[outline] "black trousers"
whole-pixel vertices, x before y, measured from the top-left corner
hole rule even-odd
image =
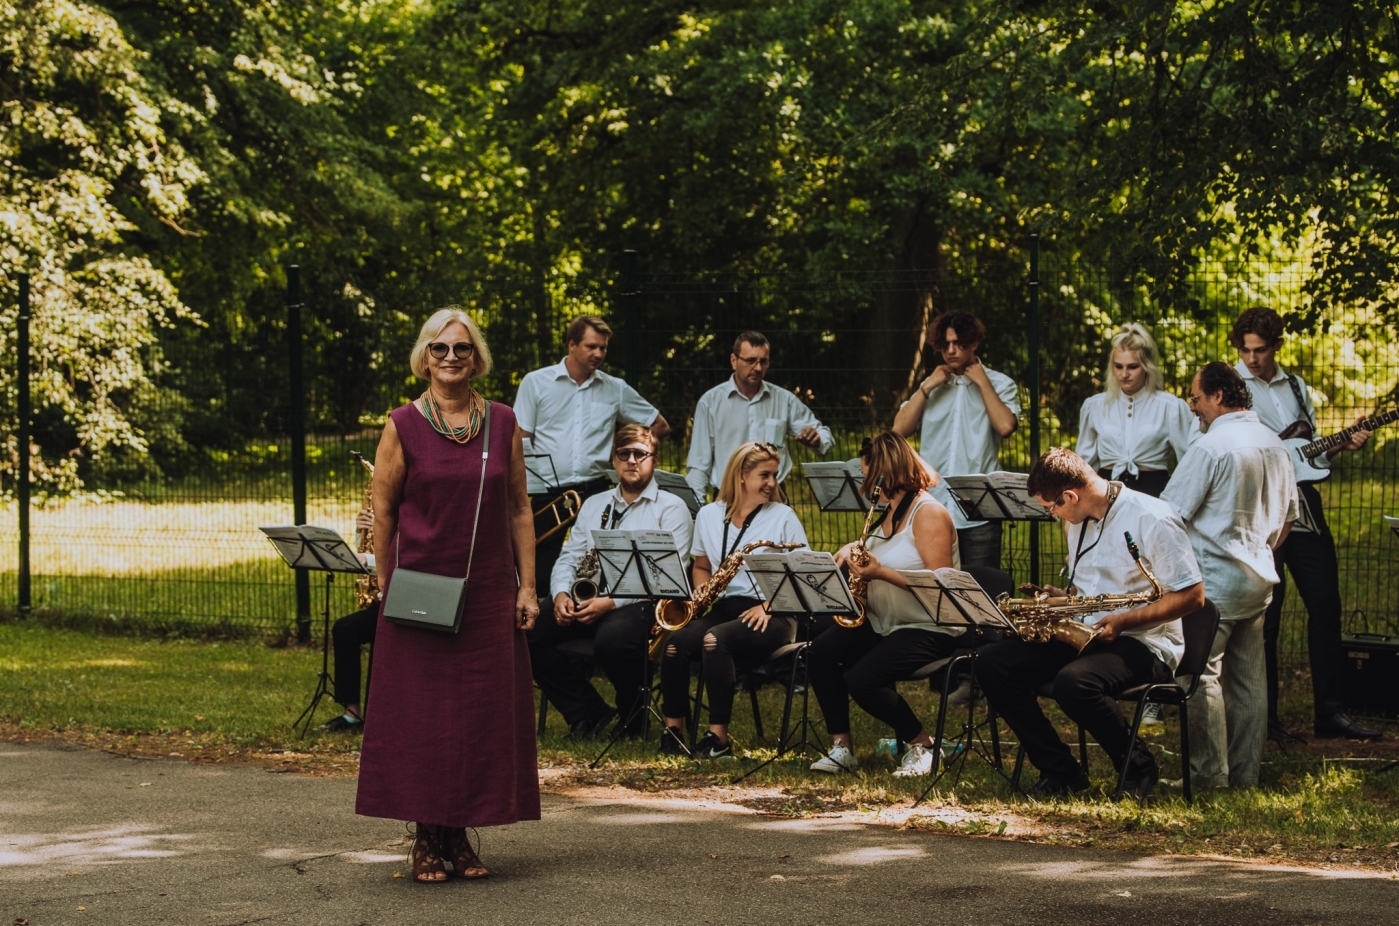
[[[1120,771],[1126,760],[1129,780],[1157,767],[1148,749],[1139,740],[1130,759],[1126,754],[1131,733],[1114,695],[1136,685],[1171,681],[1170,669],[1140,640],[1122,635],[1109,643],[1097,642],[1082,655],[1076,654],[1073,647],[1062,642],[1038,643],[1012,638],[980,648],[977,653],[977,675],[989,703],[1019,737],[1029,759],[1044,776],[1069,781],[1081,773],[1081,766],[1042,711],[1035,689],[1052,681],[1054,697],[1066,714],[1096,739]]]
[[[1285,566],[1307,610],[1308,653],[1312,678],[1315,720],[1324,720],[1342,711],[1340,674],[1342,663],[1341,622],[1342,604],[1339,588],[1338,563],[1334,541],[1323,516],[1319,493],[1310,483],[1299,485],[1302,503],[1309,505],[1321,532],[1292,532],[1275,553],[1275,563],[1281,581],[1274,586],[1272,599],[1265,613],[1264,636],[1268,686],[1268,715],[1271,723],[1277,721],[1278,683],[1278,642],[1286,589]]]
[[[736,619],[745,611],[761,603],[758,599],[733,595],[716,602],[708,613],[693,620],[684,628],[670,636],[661,664],[661,684],[664,715],[668,717],[688,716],[690,665],[694,659],[701,657],[710,724],[725,725],[731,722],[738,667],[759,664],[781,646],[794,641],[797,627],[796,618],[773,615],[765,630],[757,632]],[[717,642],[711,650],[704,647],[704,636],[712,631]]]
[[[1170,475],[1166,470],[1154,471],[1148,471],[1142,470],[1136,478],[1124,473],[1119,480],[1127,488],[1159,498],[1169,481]],[[1102,469],[1097,472],[1103,479],[1111,479],[1111,469]]]
[[[361,704],[360,666],[361,646],[373,644],[376,633],[379,610],[378,605],[347,614],[336,620],[331,629],[334,654],[335,701],[344,706]]]
[[[959,554],[962,567],[978,566],[1000,569],[1002,549],[1002,526],[1000,522],[992,521],[974,527],[957,530]]]
[[[868,714],[891,727],[898,738],[908,742],[924,730],[924,724],[898,692],[895,683],[927,664],[950,655],[959,645],[961,637],[917,628],[896,630],[882,637],[867,622],[854,629],[839,628],[815,638],[808,652],[809,681],[820,705],[828,733],[849,733],[851,729],[849,703],[851,698]]]
[[[591,624],[558,625],[551,605],[540,616],[535,628],[527,635],[534,679],[547,699],[558,708],[569,725],[598,716],[610,707],[594,687],[581,661],[558,651],[557,646],[565,641],[593,639],[595,659],[615,689],[618,709],[623,718],[630,716],[651,667],[645,656],[654,614],[652,602],[638,602],[615,609]]]
[[[561,530],[535,547],[537,585],[547,591],[551,572],[561,552],[568,530]],[[530,505],[535,511],[546,502],[558,497],[564,490],[573,489],[584,500],[591,496],[610,489],[611,482],[603,477],[588,482],[563,486],[554,492],[530,496]],[[558,524],[553,515],[546,511],[535,519],[535,536],[540,537]],[[591,524],[588,529],[595,529],[600,525]]]

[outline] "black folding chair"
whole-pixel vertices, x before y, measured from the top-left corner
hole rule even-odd
[[[595,670],[596,663],[594,649],[594,642],[591,638],[563,641],[555,648],[561,653],[584,663],[590,678]],[[541,690],[538,716],[537,735],[541,736],[545,735],[549,702]]]

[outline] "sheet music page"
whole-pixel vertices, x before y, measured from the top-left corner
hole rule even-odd
[[[806,462],[801,464],[803,474],[807,479],[822,511],[857,511],[864,512],[868,510],[868,501],[856,491],[852,490],[851,483],[857,489],[863,484],[864,478],[858,458],[847,461]]]
[[[691,514],[692,519],[703,505],[683,476],[672,472],[656,469],[653,475],[659,489],[671,493],[684,501]]]
[[[972,627],[972,621],[962,614],[949,600],[950,594],[939,581],[938,577],[932,570],[898,570],[908,584],[908,589],[936,623],[942,626]]]
[[[321,568],[330,567],[331,571],[363,574],[369,572],[360,562],[353,548],[333,529],[308,525],[303,525],[300,529],[303,537],[317,548],[324,560],[324,564]]]
[[[523,458],[526,470],[527,482],[527,492],[532,495],[544,494],[555,490],[558,486],[556,471],[551,456],[544,453],[534,453],[532,445],[532,439],[522,439],[523,447]]]
[[[945,567],[934,571],[934,575],[939,584],[946,590],[948,599],[955,599],[956,603],[974,623],[1005,628],[1011,626],[1010,622],[996,606],[994,602],[969,573]]]
[[[989,485],[996,490],[1001,501],[1010,511],[1016,520],[1039,520],[1048,521],[1054,519],[1037,500],[1029,495],[1027,490],[1028,474],[998,471],[985,475]]]
[[[744,562],[768,604],[768,609],[774,613],[806,613],[807,608],[796,588],[787,579],[788,553],[751,553],[744,556]]]
[[[801,592],[809,611],[814,614],[854,614],[855,604],[848,587],[835,562],[833,554],[819,551],[797,550],[786,554],[791,569],[801,587]]]
[[[685,560],[676,549],[673,532],[661,530],[594,530],[591,536],[599,554],[599,564],[612,597],[621,598],[665,597],[689,600],[691,596]]]
[[[283,560],[292,568],[320,568],[320,563],[305,548],[300,529],[294,526],[258,527],[268,538]]]

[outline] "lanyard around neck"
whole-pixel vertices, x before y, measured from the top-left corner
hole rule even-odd
[[[727,558],[733,551],[738,549],[742,541],[744,535],[752,524],[764,506],[759,504],[746,518],[736,538],[732,550],[728,546],[728,534],[731,520],[726,511],[721,546],[722,555],[720,561]]]
[[[1102,540],[1105,523],[1121,490],[1121,484],[1114,482],[1109,482],[1109,491],[1108,504],[1102,519],[1097,521],[1099,529],[1093,543],[1085,550],[1083,546],[1088,525],[1087,519],[1081,527],[1072,569],[1065,587],[1066,591],[1073,587],[1073,580],[1079,565],[1086,554],[1091,553]]]

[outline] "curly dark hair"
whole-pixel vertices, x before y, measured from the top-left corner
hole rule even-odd
[[[1247,409],[1252,407],[1251,395],[1245,382],[1233,367],[1221,361],[1212,361],[1203,367],[1198,374],[1200,394],[1208,396],[1223,392],[1222,402],[1225,407]]]
[[[939,314],[931,324],[933,349],[941,354],[947,347],[946,333],[949,328],[956,332],[959,341],[963,347],[974,347],[984,342],[986,332],[983,323],[973,314],[961,311],[952,311]]]
[[[1283,323],[1281,317],[1273,309],[1262,306],[1254,306],[1242,312],[1232,327],[1229,337],[1230,342],[1236,349],[1242,349],[1244,335],[1253,334],[1261,338],[1267,345],[1274,345],[1280,342],[1283,336]]]

